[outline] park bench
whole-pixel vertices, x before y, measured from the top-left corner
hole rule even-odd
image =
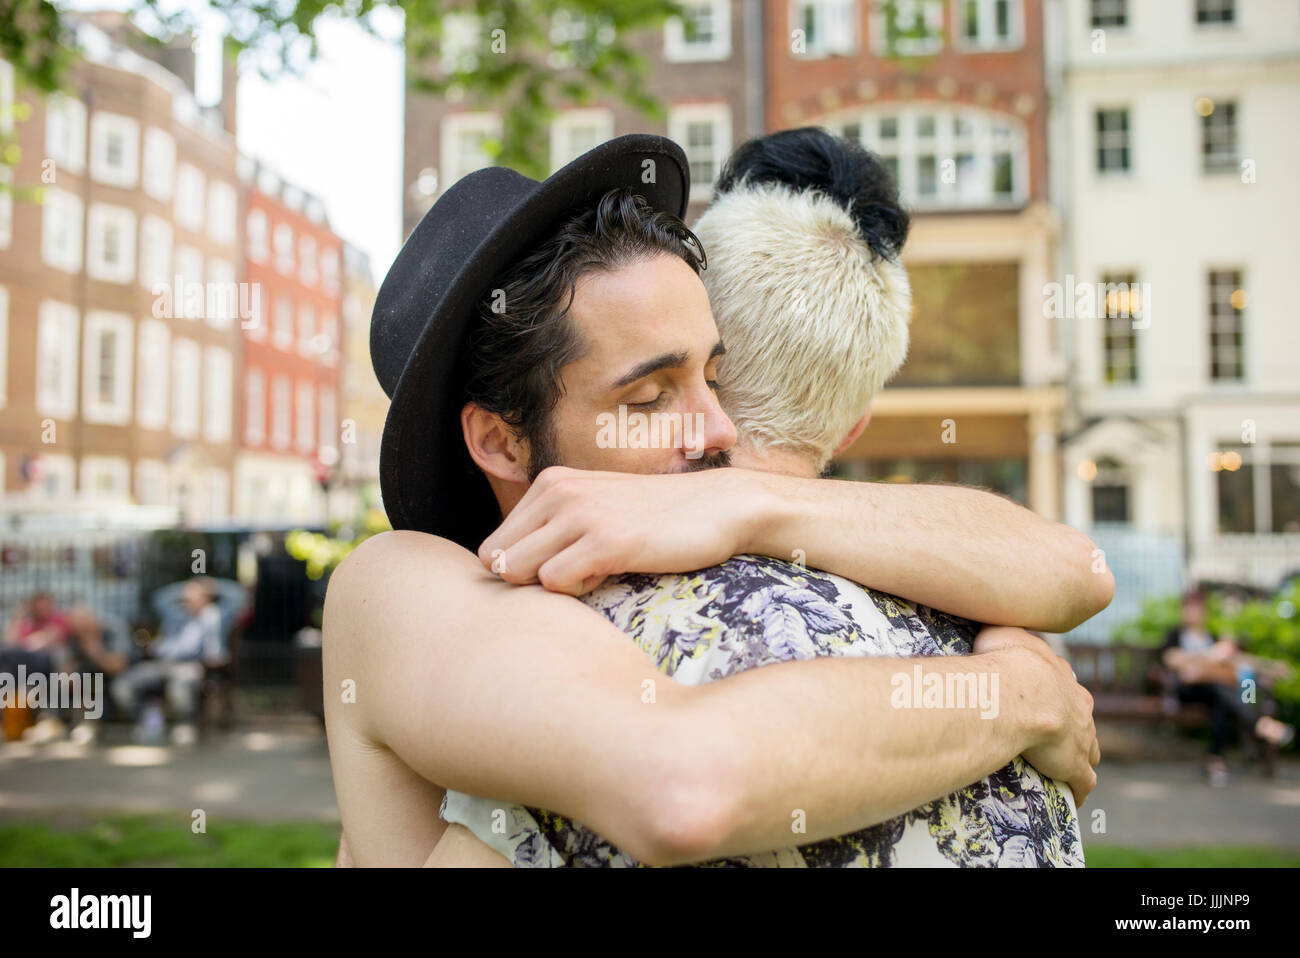
[[[1210,710],[1202,704],[1184,704],[1177,699],[1172,675],[1162,662],[1162,648],[1115,644],[1072,643],[1067,646],[1067,656],[1078,680],[1094,697],[1094,719],[1173,726],[1184,728],[1209,726]],[[1271,777],[1275,768],[1276,748],[1266,745],[1261,752],[1264,773]]]

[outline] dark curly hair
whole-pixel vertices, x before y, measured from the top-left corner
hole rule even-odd
[[[572,212],[549,240],[511,268],[500,285],[480,303],[480,321],[470,340],[466,400],[497,414],[530,446],[529,479],[556,462],[552,414],[563,392],[561,369],[584,356],[586,345],[568,317],[579,279],[593,272],[614,270],[636,261],[658,255],[680,256],[697,274],[707,265],[701,243],[679,218],[651,208],[644,198],[626,187],[607,192],[594,207]]]
[[[906,241],[910,227],[910,216],[900,203],[896,180],[880,158],[853,140],[835,136],[820,128],[808,127],[782,131],[751,139],[737,148],[728,159],[714,188],[720,196],[745,182],[783,184],[797,191],[817,190],[831,197],[848,211],[874,255],[895,261]]]

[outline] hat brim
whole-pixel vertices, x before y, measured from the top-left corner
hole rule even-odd
[[[632,186],[655,209],[684,218],[689,200],[689,170],[684,151],[670,139],[648,134],[633,134],[612,139],[561,168],[501,219],[470,254],[436,303],[393,391],[381,441],[380,480],[385,509],[394,528],[420,531],[448,538],[473,551],[500,522],[500,510],[487,480],[466,452],[460,420],[466,377],[465,348],[480,305],[503,273],[544,240],[571,210],[592,207],[610,190]],[[653,182],[644,182],[645,160],[655,160]]]

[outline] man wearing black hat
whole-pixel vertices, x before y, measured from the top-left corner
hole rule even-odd
[[[376,369],[393,398],[381,462],[386,504],[396,527],[438,534],[397,533],[365,543],[335,574],[326,606],[326,687],[341,686],[339,702],[327,701],[331,750],[343,819],[359,864],[420,862],[443,831],[435,813],[443,786],[549,808],[581,820],[645,863],[672,863],[788,845],[791,790],[796,786],[810,839],[852,831],[946,793],[1023,753],[1045,773],[1070,781],[1080,799],[1092,785],[1090,701],[1053,657],[1027,642],[961,660],[962,672],[996,672],[1015,688],[1038,689],[1042,699],[1013,694],[997,718],[983,723],[944,709],[901,715],[888,704],[897,661],[822,660],[766,669],[699,688],[679,687],[653,668],[609,623],[562,596],[494,581],[468,552],[527,495],[578,487],[563,470],[541,471],[547,462],[663,473],[722,463],[735,433],[713,398],[710,384],[721,350],[694,270],[698,247],[671,214],[684,210],[687,168],[679,149],[657,137],[623,137],[591,152],[541,185],[500,169],[471,175],[448,191],[408,240],[380,293],[371,340]],[[683,498],[661,516],[678,534],[639,570],[699,568],[733,555],[747,501],[691,497],[704,487],[684,483],[725,472],[681,477]],[[704,417],[694,447],[614,452],[593,441],[592,419],[624,405]],[[808,515],[809,526],[834,526],[846,541],[818,562],[883,588],[894,585],[872,560],[860,498]],[[1040,548],[1023,570],[1035,587],[1052,577],[1067,618],[1084,604],[1068,554],[1074,543]],[[978,565],[1015,541],[1017,559],[1039,547],[1045,528],[1017,516],[1019,537],[954,557],[954,565]],[[551,344],[539,350],[535,328],[511,320],[531,313],[554,326]],[[745,542],[787,555],[791,546],[760,531]],[[539,528],[538,549],[554,551],[564,529]],[[914,667],[942,676],[956,665],[926,658]],[[479,305],[507,317],[481,332]],[[605,576],[596,568],[575,583],[579,592]],[[876,516],[877,544],[896,541]],[[546,241],[545,259],[529,262],[528,251]],[[644,200],[609,193],[630,185]],[[526,363],[509,359],[516,343]]]

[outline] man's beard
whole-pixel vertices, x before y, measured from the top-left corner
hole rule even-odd
[[[553,431],[548,424],[537,430],[537,435],[528,437],[530,458],[528,474],[530,483],[536,480],[541,471],[553,465],[565,465],[560,460]],[[731,463],[730,453],[726,450],[710,454],[703,454],[696,458],[688,458],[682,467],[665,471],[667,473],[682,473],[729,467]]]

